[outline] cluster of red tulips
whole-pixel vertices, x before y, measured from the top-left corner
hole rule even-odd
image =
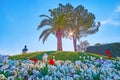
[[[30,58],[30,60],[36,62],[34,63],[38,62],[38,59],[37,58]]]
[[[54,65],[55,63],[56,62],[52,59],[48,60],[48,62],[50,65]],[[34,63],[38,62],[38,59],[37,58],[30,58],[30,60],[36,62]]]
[[[113,58],[112,57],[110,53],[110,50],[107,50],[106,53],[109,58]]]

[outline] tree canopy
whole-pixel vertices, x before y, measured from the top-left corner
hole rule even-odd
[[[53,9],[49,9],[50,15],[51,16],[44,15],[40,15],[41,18],[44,17],[42,21],[40,23],[38,27],[38,30],[42,28],[47,25],[51,26],[48,29],[48,26],[45,30],[44,29],[40,35],[39,39],[43,39],[43,43],[44,43],[46,39],[47,39],[50,34],[54,34],[56,36],[57,40],[57,50],[63,51],[62,50],[62,37],[64,37],[68,38],[70,33],[73,35],[71,35],[73,38],[73,42],[75,50],[76,52],[76,43],[77,41],[75,40],[79,40],[81,37],[86,36],[90,34],[92,34],[98,31],[99,25],[100,27],[100,23],[99,21],[96,25],[95,18],[94,14],[90,12],[81,5],[76,6],[78,7],[73,7],[72,5],[68,3],[68,4],[65,5],[61,4],[60,3],[58,7]]]

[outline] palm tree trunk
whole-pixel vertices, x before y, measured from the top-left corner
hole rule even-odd
[[[76,44],[76,38],[73,34],[73,39],[74,51],[76,52],[77,51]]]
[[[62,30],[59,28],[57,31],[56,35],[57,39],[57,49],[58,51],[62,51]]]

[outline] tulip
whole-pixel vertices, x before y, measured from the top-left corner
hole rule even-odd
[[[39,61],[38,60],[37,58],[33,58],[35,59],[33,60],[35,63]]]
[[[50,65],[54,65],[54,63],[55,63],[53,59],[49,59],[51,60],[48,60],[48,62]]]
[[[106,50],[108,51],[104,52],[108,55],[110,54],[110,50]]]
[[[110,58],[112,58],[112,56],[110,55],[107,56]]]

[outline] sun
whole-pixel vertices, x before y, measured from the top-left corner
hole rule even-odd
[[[72,36],[73,34],[74,33],[70,32],[69,35]]]

